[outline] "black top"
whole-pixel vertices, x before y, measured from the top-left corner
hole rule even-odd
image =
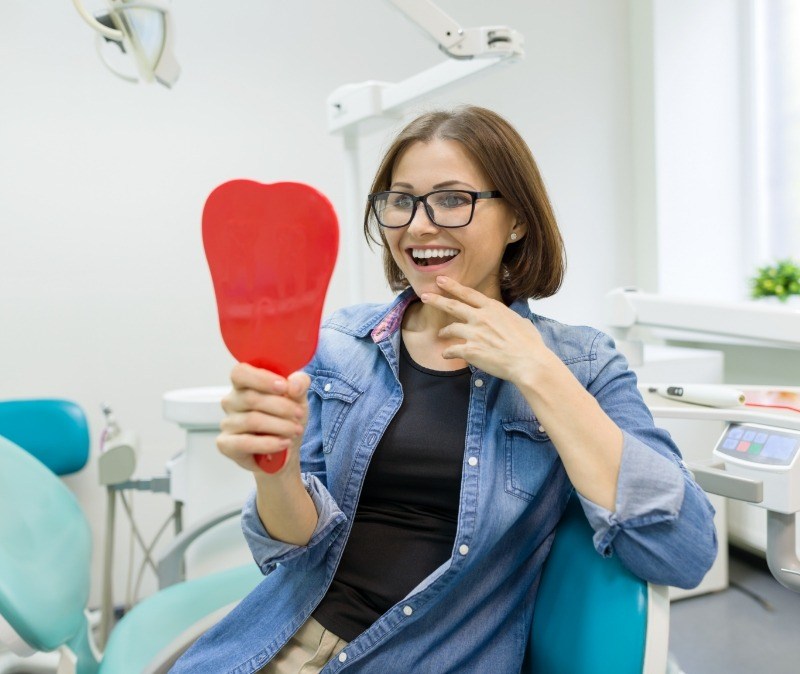
[[[430,370],[415,363],[401,342],[400,380],[404,393],[403,403],[376,448],[368,469],[349,538],[330,588],[313,615],[327,629],[346,641],[353,640],[450,557],[455,539],[469,399],[471,373],[469,368],[453,371]]]

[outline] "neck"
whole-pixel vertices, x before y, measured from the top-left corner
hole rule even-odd
[[[439,330],[455,321],[454,317],[429,305],[426,305],[421,302],[414,302],[408,308],[405,313],[403,324],[404,329],[414,332],[421,332],[428,333],[434,336],[438,335]]]

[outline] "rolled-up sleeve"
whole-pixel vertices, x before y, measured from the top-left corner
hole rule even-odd
[[[623,450],[618,478],[614,513],[579,495],[585,513],[595,532],[594,545],[603,556],[617,554],[626,567],[643,579],[660,584],[689,588],[698,585],[717,556],[717,539],[713,521],[714,509],[683,463],[680,453],[668,433],[657,427],[636,386],[636,377],[609,337],[600,333],[596,342],[596,373],[588,387],[604,410],[623,432]]]
[[[317,525],[307,545],[299,546],[276,540],[269,536],[257,512],[255,490],[250,494],[243,507],[241,523],[243,532],[255,561],[265,576],[279,564],[298,570],[302,570],[319,563],[330,546],[342,530],[346,517],[320,480],[314,475],[303,473],[302,478],[307,492],[313,501],[318,516]]]
[[[623,452],[618,480],[615,512],[611,512],[578,494],[590,523],[595,531],[594,542],[596,549],[605,556],[611,555],[611,543],[619,530],[640,527],[673,520],[677,517],[684,499],[685,481],[680,468],[673,462],[657,453],[629,434],[623,431]]]

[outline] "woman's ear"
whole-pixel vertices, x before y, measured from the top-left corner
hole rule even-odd
[[[513,226],[509,235],[509,243],[513,243],[519,241],[526,235],[527,231],[527,225],[523,222],[516,220]]]

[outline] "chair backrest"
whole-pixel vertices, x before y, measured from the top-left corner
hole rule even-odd
[[[91,537],[88,523],[75,497],[56,475],[32,455],[7,439],[0,437],[0,615],[16,634],[35,650],[51,651],[66,643],[74,653],[87,653],[85,608],[88,600],[90,587]],[[77,671],[91,671],[83,667]]]
[[[552,550],[545,565],[535,606],[526,662],[521,674],[595,674],[600,671],[621,674],[664,673],[666,669],[669,622],[667,588],[650,585],[627,570],[615,556],[604,558],[597,553],[592,542],[593,532],[584,514],[577,496],[573,496],[558,526]]]
[[[71,401],[58,399],[28,399],[24,400],[0,400],[0,434],[25,449],[58,475],[64,475],[76,472],[86,464],[89,456],[90,439],[88,426],[85,414],[80,406]]]

